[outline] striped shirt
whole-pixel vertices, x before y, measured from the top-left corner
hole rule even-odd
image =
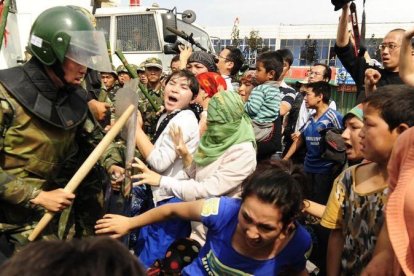
[[[273,122],[278,118],[279,114],[280,105],[283,95],[278,86],[270,84],[267,82],[254,88],[251,93],[248,100],[245,105],[245,111],[253,121],[260,123],[269,123]]]

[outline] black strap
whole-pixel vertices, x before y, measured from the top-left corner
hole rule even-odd
[[[50,124],[56,127],[64,129],[70,129],[75,127],[82,123],[86,117],[88,109],[86,101],[86,92],[82,87],[66,85],[58,90],[54,85],[46,74],[41,63],[33,58],[24,65],[0,71],[0,81],[9,93],[23,106],[37,117]]]
[[[174,118],[177,114],[181,112],[183,110],[177,110],[167,115],[160,124],[155,133],[151,141],[154,145],[157,140],[168,124],[172,118]]]

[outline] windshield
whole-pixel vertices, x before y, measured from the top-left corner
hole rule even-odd
[[[208,34],[203,30],[194,26],[195,25],[188,24],[180,20],[177,20],[177,30],[185,32],[189,36],[192,32],[193,34],[193,39],[210,52],[214,52],[214,49],[209,38]],[[177,39],[181,40],[183,39],[179,38]]]

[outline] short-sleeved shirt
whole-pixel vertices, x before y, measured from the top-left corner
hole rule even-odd
[[[330,229],[341,229],[344,237],[344,246],[341,257],[342,275],[360,275],[361,271],[368,263],[371,259],[375,246],[377,237],[382,226],[384,217],[383,212],[387,197],[387,186],[381,187],[369,193],[363,194],[356,191],[355,175],[358,167],[367,165],[367,163],[351,167],[344,171],[335,181],[323,216],[321,221],[321,225]]]
[[[310,235],[303,227],[297,224],[296,230],[293,236],[289,242],[276,257],[268,260],[256,260],[242,255],[235,251],[232,245],[232,239],[238,223],[238,214],[241,204],[241,200],[227,197],[212,198],[205,201],[202,211],[202,223],[208,227],[207,240],[198,257],[193,263],[184,268],[183,275],[277,275],[281,272],[287,269],[294,271],[301,271],[305,268],[306,260],[305,255],[311,245]]]
[[[314,120],[313,116],[311,116],[305,126],[304,130],[302,134],[305,142],[307,150],[305,158],[304,167],[305,172],[310,173],[314,173],[323,174],[330,173],[334,163],[331,161],[326,160],[321,157],[320,144],[321,135],[319,134],[321,130],[332,127],[337,128],[342,128],[342,115],[336,111],[330,108],[317,120]]]
[[[294,89],[288,86],[280,86],[280,88],[279,88],[283,95],[281,101],[290,104],[290,106],[292,106],[295,100],[297,93]]]

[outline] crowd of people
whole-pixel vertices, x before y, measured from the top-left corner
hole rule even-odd
[[[414,275],[413,216],[412,192],[409,188],[413,178],[414,104],[414,48],[411,42],[414,30],[392,29],[380,44],[382,67],[372,61],[367,53],[358,52],[348,31],[349,3],[343,3],[334,51],[357,84],[357,105],[344,114],[339,113],[332,98],[332,70],[327,64],[317,63],[310,66],[307,77],[289,86],[284,80],[295,58],[288,49],[261,52],[254,67],[244,67],[243,53],[237,47],[226,47],[216,55],[179,45],[180,53],[173,57],[167,74],[161,60],[155,57],[147,59],[140,64],[114,67],[109,60],[103,35],[99,35],[87,11],[76,6],[54,7],[43,12],[33,23],[27,48],[32,57],[23,66],[0,70],[0,275],[349,275]],[[64,190],[66,184],[115,123],[117,95],[128,88],[139,95],[134,141],[135,155],[132,164],[125,160],[127,143],[121,136],[114,140],[73,194]],[[57,213],[35,242],[30,243],[28,238],[45,212]],[[123,181],[130,176],[134,186],[126,195]]]

